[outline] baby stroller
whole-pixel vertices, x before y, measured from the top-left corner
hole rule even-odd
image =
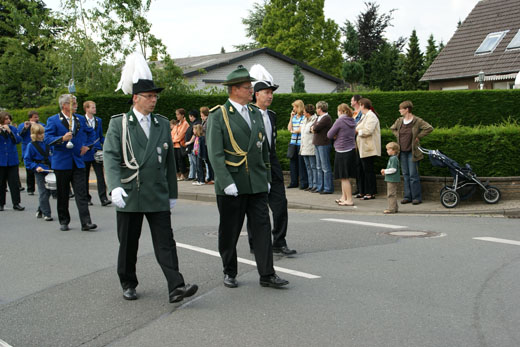
[[[481,188],[484,201],[489,204],[495,204],[500,200],[501,194],[500,190],[494,186],[490,186],[488,182],[483,183],[479,180],[469,164],[465,163],[465,167],[461,167],[456,161],[448,157],[438,150],[429,150],[421,147],[417,147],[421,152],[428,155],[432,165],[438,167],[448,167],[454,180],[452,185],[445,185],[440,192],[440,199],[443,206],[447,208],[453,208],[457,206],[459,201],[469,199],[477,190],[477,188]]]

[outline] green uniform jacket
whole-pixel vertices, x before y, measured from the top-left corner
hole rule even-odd
[[[127,115],[130,140],[139,168],[139,175],[129,182],[122,184],[121,180],[132,176],[136,171],[125,167],[122,149],[122,126],[123,114],[112,117],[106,136],[103,151],[104,167],[108,191],[110,192],[117,187],[122,187],[128,195],[125,199],[126,205],[123,209],[116,208],[117,211],[128,212],[157,212],[170,210],[169,199],[177,199],[177,190],[176,169],[169,123],[168,119],[158,114],[151,114],[150,134],[148,140],[132,109]],[[129,161],[132,155],[127,151]]]
[[[238,163],[245,157],[226,153],[225,150],[236,153],[233,147],[231,139],[223,117],[221,107],[215,107],[210,114],[207,123],[206,137],[209,159],[215,174],[215,191],[217,195],[225,195],[224,189],[235,182],[239,195],[260,193],[268,191],[268,182],[271,182],[271,174],[269,158],[269,151],[262,117],[257,108],[251,105],[248,106],[251,123],[251,130],[241,115],[228,100],[224,105],[226,111],[229,118],[229,124],[232,134],[238,146],[242,151],[247,152],[247,169],[245,161],[239,166],[228,165],[226,161]]]

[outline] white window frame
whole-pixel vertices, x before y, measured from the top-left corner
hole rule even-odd
[[[456,85],[458,86],[454,86],[442,87],[441,90],[444,91],[463,90],[467,90],[469,89],[469,85]]]
[[[499,45],[503,38],[509,30],[504,31],[489,33],[486,37],[482,42],[475,52],[475,55],[489,54],[494,52],[494,51],[498,45]],[[486,42],[493,37],[498,37],[497,41],[496,42],[490,49],[485,51],[479,52],[479,50],[485,48],[483,47],[487,46]]]
[[[506,51],[515,50],[516,50],[520,49],[520,29],[519,29],[516,34],[506,48]],[[512,43],[516,40],[517,40],[517,44],[513,47],[511,47]]]

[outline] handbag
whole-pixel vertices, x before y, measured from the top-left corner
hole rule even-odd
[[[289,144],[287,152],[287,158],[291,159],[294,158],[295,155],[297,155],[297,146],[293,144]]]
[[[181,145],[180,149],[181,155],[182,157],[186,157],[187,156],[189,151],[189,147],[187,146],[183,146]]]

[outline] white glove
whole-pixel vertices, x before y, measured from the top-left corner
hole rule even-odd
[[[225,188],[224,189],[225,194],[231,196],[238,196],[238,190],[235,184],[233,184],[235,183],[231,184]]]
[[[271,187],[271,185],[268,181],[268,195],[270,193]]]
[[[126,204],[123,198],[128,196],[124,189],[120,187],[117,187],[113,189],[111,193],[112,201],[118,208],[123,208],[127,205]]]
[[[170,207],[170,209],[173,209],[176,204],[176,200],[178,199],[169,199]]]

